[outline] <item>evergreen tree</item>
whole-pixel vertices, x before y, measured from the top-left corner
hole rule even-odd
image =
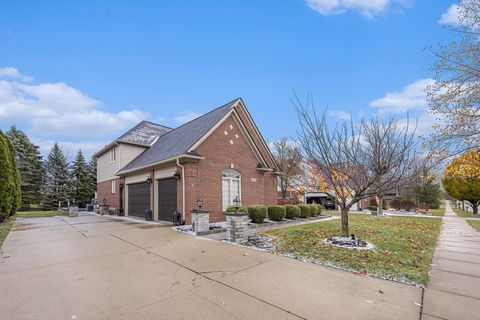
[[[92,157],[88,165],[88,185],[89,199],[94,199],[96,190],[97,190],[97,159],[93,157]]]
[[[69,175],[68,164],[64,154],[56,142],[51,150],[46,163],[45,178],[45,207],[50,209],[57,208],[59,204],[68,202],[69,196],[69,187],[71,183]]]
[[[0,130],[0,222],[9,216],[13,215],[20,206],[21,197],[20,178],[15,162],[15,154],[13,146],[7,137]]]
[[[37,204],[41,202],[41,188],[43,180],[43,175],[44,171],[42,159],[38,146],[31,143],[27,136],[23,131],[19,130],[13,125],[7,134],[15,150],[15,155],[16,165],[19,172],[20,173],[22,198],[21,205],[22,208],[29,208],[31,204]]]
[[[75,199],[76,203],[82,206],[89,202],[91,198],[91,194],[89,188],[89,177],[90,173],[88,164],[86,163],[85,158],[81,150],[79,150],[71,167],[71,174],[73,195],[73,199]]]

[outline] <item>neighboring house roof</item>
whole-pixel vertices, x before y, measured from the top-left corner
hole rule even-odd
[[[192,146],[209,132],[219,121],[223,119],[232,111],[235,105],[242,99],[238,98],[218,108],[160,136],[154,144],[121,169],[118,174],[133,170],[179,156],[187,154],[193,154],[189,150]]]
[[[118,138],[117,141],[143,145],[146,146],[151,146],[159,137],[168,132],[172,130],[172,129],[164,126],[147,121],[142,121],[134,127]]]
[[[171,128],[150,122],[145,120],[140,122],[132,128],[96,153],[94,154],[94,158],[99,156],[110,149],[115,145],[119,143],[126,143],[149,147],[153,145],[157,141],[159,137],[173,129]]]

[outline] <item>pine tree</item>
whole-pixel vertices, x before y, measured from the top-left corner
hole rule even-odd
[[[15,159],[17,168],[20,174],[21,182],[22,199],[21,204],[21,208],[29,208],[31,204],[39,204],[41,201],[41,188],[43,180],[43,171],[44,171],[42,159],[39,151],[39,147],[31,142],[27,136],[23,131],[19,130],[13,125],[7,134],[15,150]]]
[[[88,165],[88,185],[89,199],[94,199],[96,190],[97,190],[97,159],[93,157],[92,157]]]
[[[15,154],[14,149],[8,138],[0,130],[0,222],[9,216],[13,215],[20,206],[21,197],[20,178],[15,162]]]
[[[91,197],[89,186],[89,177],[90,173],[88,164],[86,163],[85,158],[81,150],[79,150],[71,167],[70,173],[72,181],[73,199],[75,199],[76,203],[83,206],[90,201]]]
[[[57,208],[59,204],[68,202],[69,197],[68,192],[71,183],[69,175],[68,164],[64,154],[56,142],[51,150],[46,163],[45,178],[45,207],[50,209]]]

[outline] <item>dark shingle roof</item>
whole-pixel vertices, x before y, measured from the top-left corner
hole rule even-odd
[[[160,136],[154,144],[120,170],[119,173],[126,171],[135,169],[164,160],[176,157],[184,154],[213,127],[233,108],[239,99],[236,99],[214,110]]]
[[[147,146],[151,146],[159,137],[173,129],[160,125],[147,121],[142,121],[117,139],[117,141],[144,145]]]

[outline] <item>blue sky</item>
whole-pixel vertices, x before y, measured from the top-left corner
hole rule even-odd
[[[71,155],[80,147],[89,155],[143,118],[173,127],[238,97],[243,97],[266,140],[273,141],[283,136],[294,137],[298,126],[290,101],[294,89],[302,98],[308,90],[312,93],[318,108],[328,107],[332,119],[373,114],[395,114],[402,119],[407,111],[421,118],[419,131],[427,132],[432,118],[425,113],[426,104],[423,90],[432,80],[428,69],[433,60],[426,47],[448,39],[448,27],[457,22],[452,0],[333,0],[235,1],[7,1],[0,3],[0,129],[7,130],[12,123],[25,130],[45,154],[55,140]]]

